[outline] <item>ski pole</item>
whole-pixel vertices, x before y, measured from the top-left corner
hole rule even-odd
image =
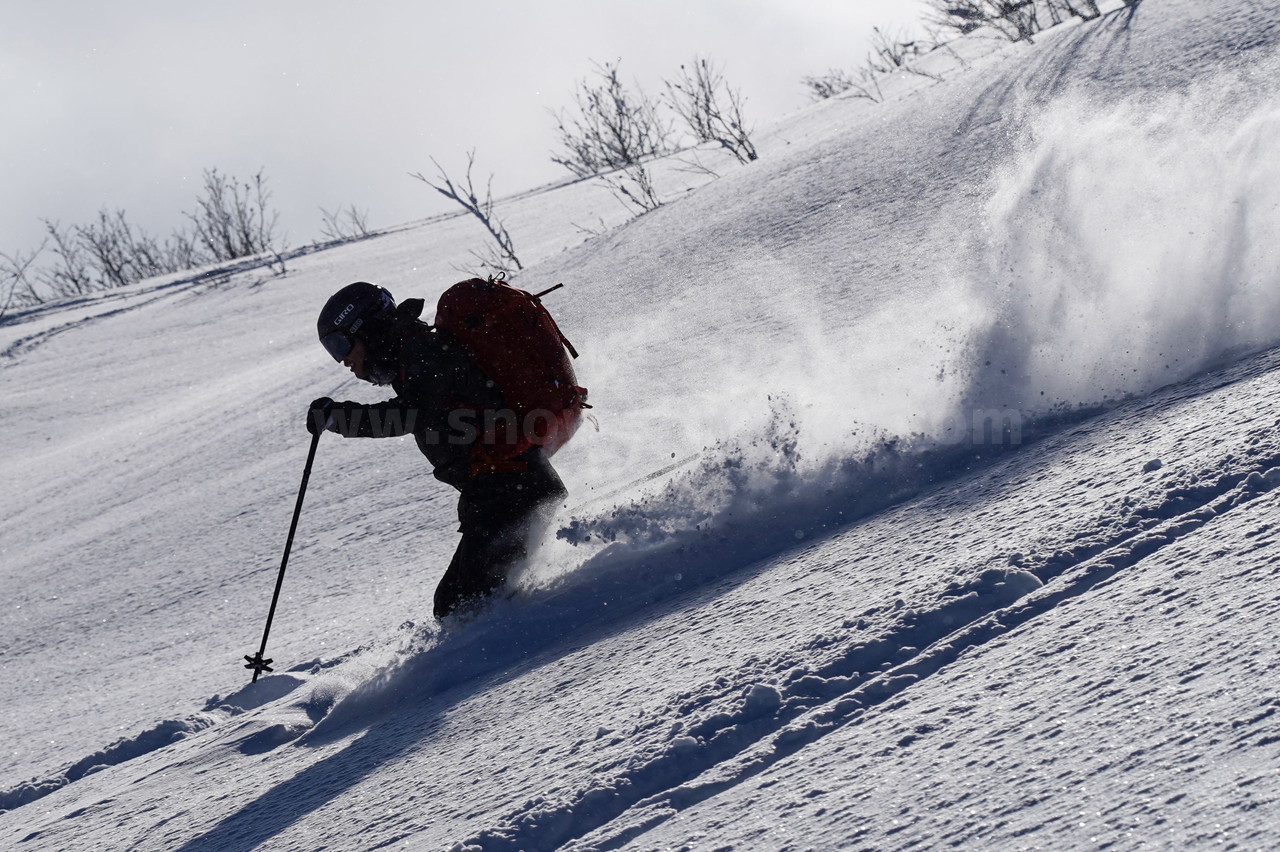
[[[244,668],[253,670],[252,684],[256,681],[262,672],[272,672],[270,665],[274,660],[263,658],[272,622],[280,594],[287,564],[299,519],[305,493],[322,429],[317,429],[313,435],[301,482],[296,504],[286,543],[283,557],[279,571],[259,651],[252,657],[245,655],[246,664]]]

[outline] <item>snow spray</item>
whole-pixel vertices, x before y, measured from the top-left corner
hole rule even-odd
[[[1001,174],[986,210],[985,244],[976,252],[971,281],[974,302],[987,304],[992,322],[974,341],[970,403],[998,405],[1036,414],[1058,407],[1103,402],[1147,392],[1187,378],[1218,363],[1280,342],[1280,159],[1280,105],[1258,102],[1257,85],[1240,76],[1198,85],[1188,92],[1100,105],[1075,96],[1058,100],[1033,121],[1021,155]]]
[[[1210,79],[1183,92],[1098,101],[1078,92],[1030,106],[1012,156],[985,183],[986,200],[964,224],[969,236],[950,268],[920,269],[923,289],[897,297],[863,298],[857,291],[815,303],[813,275],[772,263],[766,251],[742,251],[731,326],[699,332],[698,302],[679,313],[697,318],[654,347],[685,346],[680,363],[697,365],[681,395],[678,426],[668,410],[639,411],[645,435],[684,452],[703,450],[699,464],[616,505],[567,520],[559,537],[575,544],[598,541],[677,550],[714,539],[734,543],[736,564],[895,502],[1066,416],[1146,393],[1280,341],[1280,162],[1268,153],[1280,148],[1280,106],[1244,72]],[[652,317],[656,337],[680,318]],[[958,223],[941,222],[938,232],[955,236]]]

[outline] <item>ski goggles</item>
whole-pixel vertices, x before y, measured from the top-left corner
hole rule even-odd
[[[339,330],[328,333],[320,338],[321,344],[336,361],[342,362],[353,348],[354,342],[344,331]]]

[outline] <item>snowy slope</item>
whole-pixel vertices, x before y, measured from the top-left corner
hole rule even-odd
[[[282,278],[261,269],[165,280],[41,310],[0,327],[4,494],[0,496],[0,675],[9,689],[0,723],[0,846],[22,849],[863,848],[1278,845],[1275,611],[1274,487],[1280,484],[1279,229],[1277,3],[1163,0],[1013,46],[973,39],[929,60],[946,81],[895,79],[889,101],[829,100],[760,132],[761,161],[740,168],[702,151],[719,180],[665,162],[657,177],[669,204],[633,222],[603,189],[581,182],[522,195],[503,208],[534,290],[564,281],[551,306],[577,348],[599,422],[556,458],[572,493],[554,536],[519,579],[519,594],[470,624],[437,626],[428,616],[431,591],[453,547],[452,503],[408,442],[323,441],[268,653],[287,670],[249,687],[235,661],[256,647],[306,448],[300,416],[313,396],[378,397],[346,380],[313,341],[314,313],[333,289],[358,278],[429,299],[453,281],[480,233],[460,216],[293,258]],[[1021,447],[983,440],[986,419],[1010,426]]]

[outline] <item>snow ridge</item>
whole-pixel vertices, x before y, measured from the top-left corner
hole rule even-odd
[[[270,256],[258,255],[220,264],[211,268],[181,272],[144,280],[128,286],[62,299],[13,312],[0,318],[0,326],[37,321],[48,315],[70,313],[83,308],[96,312],[70,320],[16,339],[0,351],[0,357],[17,358],[65,332],[140,309],[164,298],[228,284],[234,276],[262,269],[270,269],[277,263],[287,266],[288,262],[341,245],[373,239],[408,226],[386,228],[357,237],[313,243]],[[123,306],[108,310],[98,309],[123,301]]]

